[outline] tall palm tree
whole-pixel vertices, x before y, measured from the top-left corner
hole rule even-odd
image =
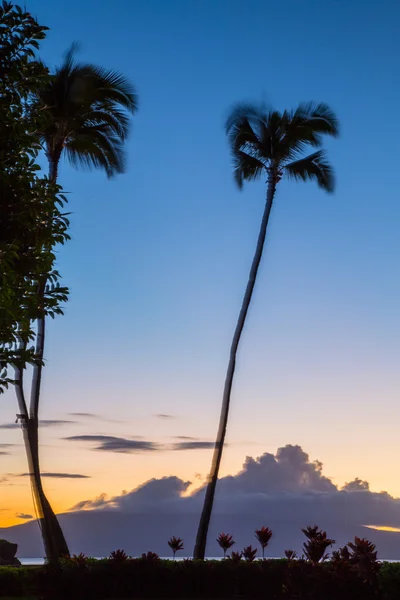
[[[299,104],[297,110],[280,112],[251,105],[239,105],[234,108],[226,122],[226,131],[233,155],[234,178],[240,190],[245,180],[254,181],[264,176],[267,184],[266,201],[256,248],[239,316],[232,340],[223,396],[221,413],[216,443],[194,550],[194,559],[204,559],[206,547],[207,537],[226,433],[232,386],[238,348],[252,296],[261,259],[270,215],[277,186],[283,176],[302,181],[315,180],[320,188],[332,193],[334,186],[333,170],[327,161],[324,150],[318,150],[303,157],[303,152],[310,148],[321,148],[323,135],[337,136],[339,127],[337,118],[326,104]]]
[[[56,184],[60,159],[64,152],[73,165],[104,170],[109,177],[125,171],[125,164],[123,146],[129,131],[129,113],[133,114],[137,108],[137,98],[134,88],[126,78],[119,73],[90,64],[80,64],[75,61],[75,45],[66,53],[64,61],[38,93],[36,99],[36,107],[45,115],[41,138],[49,164],[49,184]],[[23,428],[35,504],[41,528],[47,557],[53,561],[69,553],[67,544],[57,518],[46,497],[42,485],[39,460],[39,407],[45,339],[45,304],[47,273],[38,282],[38,306],[39,316],[37,322],[36,351],[37,362],[33,369],[30,410],[20,416]]]

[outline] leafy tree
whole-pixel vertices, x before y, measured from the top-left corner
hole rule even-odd
[[[3,47],[6,51],[1,55],[1,70],[9,76],[3,80],[1,90],[2,112],[13,125],[8,126],[6,118],[1,121],[6,124],[10,152],[18,164],[13,165],[18,186],[14,191],[14,205],[2,198],[0,216],[6,214],[9,224],[0,257],[4,266],[4,278],[0,299],[1,348],[0,367],[2,391],[12,383],[16,388],[19,406],[19,416],[24,432],[34,495],[48,558],[55,560],[69,551],[56,517],[44,494],[40,478],[38,420],[45,343],[46,317],[62,313],[61,305],[67,298],[68,290],[58,284],[59,274],[54,268],[54,246],[68,239],[66,216],[60,212],[65,201],[57,182],[59,160],[64,151],[73,164],[104,169],[109,177],[125,169],[123,145],[128,133],[129,123],[127,111],[134,112],[136,108],[136,97],[132,86],[120,74],[91,65],[75,64],[74,47],[68,52],[62,66],[51,76],[43,64],[34,58],[39,42],[45,35],[46,28],[39,26],[30,14],[9,3],[3,3],[0,21]],[[49,162],[49,178],[37,177],[36,155],[43,145]],[[29,363],[33,368],[30,408],[28,412],[24,391],[24,370]],[[11,172],[7,166],[2,174],[3,189],[11,183],[4,180]],[[26,182],[26,203],[22,207],[21,187]],[[10,377],[9,366],[15,367],[15,378]],[[8,103],[12,109],[6,114]]]
[[[299,104],[297,110],[280,112],[251,105],[239,105],[234,108],[226,124],[226,130],[232,152],[235,181],[241,190],[245,181],[254,181],[264,176],[267,183],[266,201],[255,252],[239,316],[232,340],[223,396],[220,420],[216,443],[194,550],[194,558],[204,559],[208,532],[226,433],[233,381],[239,344],[251,301],[263,251],[267,228],[277,186],[284,176],[290,179],[305,181],[312,180],[328,193],[334,190],[334,181],[332,169],[326,158],[324,151],[319,149],[303,157],[303,152],[311,148],[321,148],[323,135],[337,136],[338,132],[338,122],[334,114],[325,103],[317,104]]]
[[[68,290],[59,283],[59,275],[55,268],[54,247],[68,239],[68,220],[62,211],[65,199],[60,193],[60,188],[41,175],[36,160],[40,147],[39,133],[44,115],[32,104],[32,96],[48,79],[48,70],[34,57],[39,41],[45,37],[46,28],[38,24],[29,13],[8,2],[3,2],[0,8],[1,47],[0,52],[0,220],[2,225],[0,233],[0,393],[11,384],[15,387],[19,410],[17,418],[21,421],[34,495],[35,506],[42,532],[47,557],[53,559],[69,551],[57,519],[44,493],[40,475],[38,440],[38,403],[33,386],[29,409],[25,391],[24,375],[27,366],[32,365],[34,376],[43,365],[44,316],[55,316],[62,313],[62,304],[67,298]]]

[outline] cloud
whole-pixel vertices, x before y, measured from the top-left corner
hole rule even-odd
[[[380,558],[399,558],[400,500],[384,492],[372,492],[367,482],[357,477],[340,488],[324,475],[322,463],[311,460],[300,446],[288,445],[277,450],[275,454],[265,453],[258,457],[246,457],[240,472],[220,478],[217,486],[207,550],[209,556],[219,556],[220,550],[215,540],[221,530],[234,535],[238,549],[254,540],[254,530],[263,525],[272,528],[273,536],[268,548],[268,556],[282,556],[285,548],[292,548],[301,553],[304,540],[301,528],[315,523],[327,531],[328,535],[336,540],[336,546],[345,544],[356,536],[367,537],[377,545]],[[138,555],[148,548],[165,556],[167,536],[178,535],[185,540],[185,548],[193,548],[205,493],[205,483],[191,493],[190,483],[172,475],[157,479],[153,478],[129,491],[113,496],[102,494],[93,499],[85,499],[75,505],[70,513],[60,516],[66,532],[71,538],[71,549],[89,554],[98,553],[106,555],[111,547],[123,547],[129,554]],[[95,436],[98,445],[110,440],[108,436]],[[151,546],[143,549],[143,540],[150,540]]]
[[[170,419],[175,418],[174,416],[169,414],[160,413],[153,415],[157,418],[164,419]]]
[[[39,424],[41,428],[42,427],[55,427],[62,426],[70,424],[76,424],[78,421],[66,420],[40,420]],[[18,423],[7,423],[0,425],[0,429],[20,429],[22,424]]]
[[[85,500],[81,501],[69,510],[74,510],[74,511],[86,509],[88,508],[93,509],[109,506],[110,500],[105,493],[101,494],[93,500]]]
[[[358,478],[355,478],[354,480],[350,482],[345,484],[342,489],[343,490],[351,492],[364,491],[369,491],[369,483]]]
[[[328,523],[338,522],[342,519],[364,526],[373,523],[384,525],[400,526],[400,500],[392,497],[385,492],[376,493],[369,490],[368,483],[357,478],[340,489],[323,473],[322,464],[318,461],[312,461],[300,446],[288,445],[277,450],[276,454],[265,453],[257,458],[247,457],[241,470],[236,474],[221,478],[218,483],[214,509],[215,514],[226,515],[259,514],[268,516],[268,520],[297,520],[304,525],[311,522]],[[190,484],[172,475],[158,479],[152,479],[127,493],[109,498],[102,496],[101,507],[126,512],[138,512],[186,514],[198,515],[204,496],[205,484],[190,494],[186,494]],[[98,498],[93,501],[85,500],[81,508],[90,509],[99,507]],[[260,516],[261,522],[265,520],[265,516]]]
[[[171,449],[176,451],[185,450],[211,449],[214,448],[215,444],[214,442],[206,441],[202,441],[189,441],[177,443],[172,445]]]
[[[98,419],[102,419],[101,415],[96,414],[94,413],[78,412],[74,412],[72,413],[67,413],[71,416],[76,417],[91,418]]]
[[[158,444],[150,441],[123,438],[114,436],[96,435],[79,435],[75,436],[71,436],[64,439],[71,441],[91,442],[97,444],[93,449],[99,451],[109,451],[122,453],[145,452],[159,450],[163,447]]]
[[[19,520],[20,519],[24,520],[33,519],[33,515],[24,513],[16,513],[15,517],[16,516]]]
[[[69,473],[46,472],[42,473],[41,472],[41,477],[52,478],[57,478],[62,479],[66,478],[71,479],[83,479],[90,478],[90,476],[81,474]],[[29,477],[31,473],[22,473],[18,475],[15,476],[24,477]]]
[[[95,444],[92,450],[101,451],[107,451],[121,453],[150,452],[159,451],[178,451],[193,450],[210,449],[214,447],[214,442],[198,440],[195,438],[190,438],[181,436],[175,439],[194,440],[192,441],[186,441],[170,444],[162,444],[147,440],[135,439],[131,439],[114,436],[100,435],[94,435],[89,434],[85,435],[77,435],[64,438],[65,440],[77,442],[85,442]]]
[[[122,421],[109,418],[103,415],[98,414],[94,413],[80,412],[75,412],[71,413],[67,413],[71,416],[80,418],[98,420],[108,422],[117,423],[121,423]]]

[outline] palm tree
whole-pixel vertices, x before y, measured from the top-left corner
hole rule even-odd
[[[49,184],[56,184],[60,159],[64,152],[73,165],[104,170],[108,177],[124,172],[125,166],[123,146],[129,131],[129,113],[133,114],[137,107],[137,98],[134,88],[127,79],[117,72],[89,64],[76,63],[74,56],[76,47],[74,44],[66,54],[64,61],[37,94],[35,105],[45,116],[41,137],[49,164]],[[45,299],[48,274],[44,274],[38,284],[38,320],[36,342],[36,363],[33,370],[30,411],[19,416],[23,427],[34,498],[47,556],[52,561],[70,553],[57,518],[46,497],[42,487],[39,459],[39,406],[45,339]]]
[[[207,537],[226,433],[232,386],[238,348],[252,296],[261,259],[270,215],[277,186],[283,176],[302,181],[315,180],[320,187],[328,192],[332,192],[334,187],[333,173],[323,150],[318,150],[303,157],[303,152],[310,148],[321,148],[323,135],[337,136],[339,127],[337,118],[326,104],[299,104],[297,110],[280,112],[251,105],[239,105],[234,108],[226,122],[226,130],[232,153],[235,180],[241,190],[245,180],[254,181],[265,175],[267,184],[266,201],[256,248],[242,305],[231,345],[228,367],[225,382],[219,426],[216,443],[194,550],[194,559],[204,559],[206,547]]]
[[[49,164],[49,177],[52,182],[57,181],[59,161],[64,151],[72,165],[105,170],[108,177],[124,172],[125,164],[123,146],[129,131],[129,113],[134,113],[137,108],[137,98],[134,88],[128,80],[117,71],[109,70],[90,64],[82,64],[75,61],[76,44],[66,54],[63,63],[55,72],[48,85],[43,88],[39,95],[39,103],[45,110],[49,122],[42,132],[42,138]]]

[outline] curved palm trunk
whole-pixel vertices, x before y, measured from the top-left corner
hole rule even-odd
[[[31,404],[29,417],[25,405],[25,415],[22,420],[23,429],[34,503],[43,539],[47,559],[51,561],[57,561],[63,556],[69,555],[69,549],[58,520],[44,492],[41,477],[39,458],[39,402],[40,398],[45,338],[45,317],[44,310],[42,310],[37,322],[36,356],[39,362],[34,366],[31,393]],[[38,298],[39,308],[43,305],[47,279],[45,275],[39,283]],[[48,155],[50,165],[49,170],[49,178],[52,183],[56,183],[58,161],[51,161]]]
[[[257,244],[241,309],[231,345],[230,356],[225,382],[219,427],[204,502],[197,533],[196,542],[194,550],[194,559],[204,560],[205,556],[207,537],[214,499],[226,433],[233,379],[235,371],[237,351],[251,300],[262,255],[266,234],[267,227],[275,193],[277,180],[271,173],[268,180],[267,197]]]
[[[59,560],[61,557],[69,555],[69,550],[57,518],[49,503],[43,489],[40,470],[39,459],[38,422],[36,418],[28,418],[23,426],[24,430],[24,438],[27,455],[33,495],[34,502],[45,549],[47,559],[52,562]]]

